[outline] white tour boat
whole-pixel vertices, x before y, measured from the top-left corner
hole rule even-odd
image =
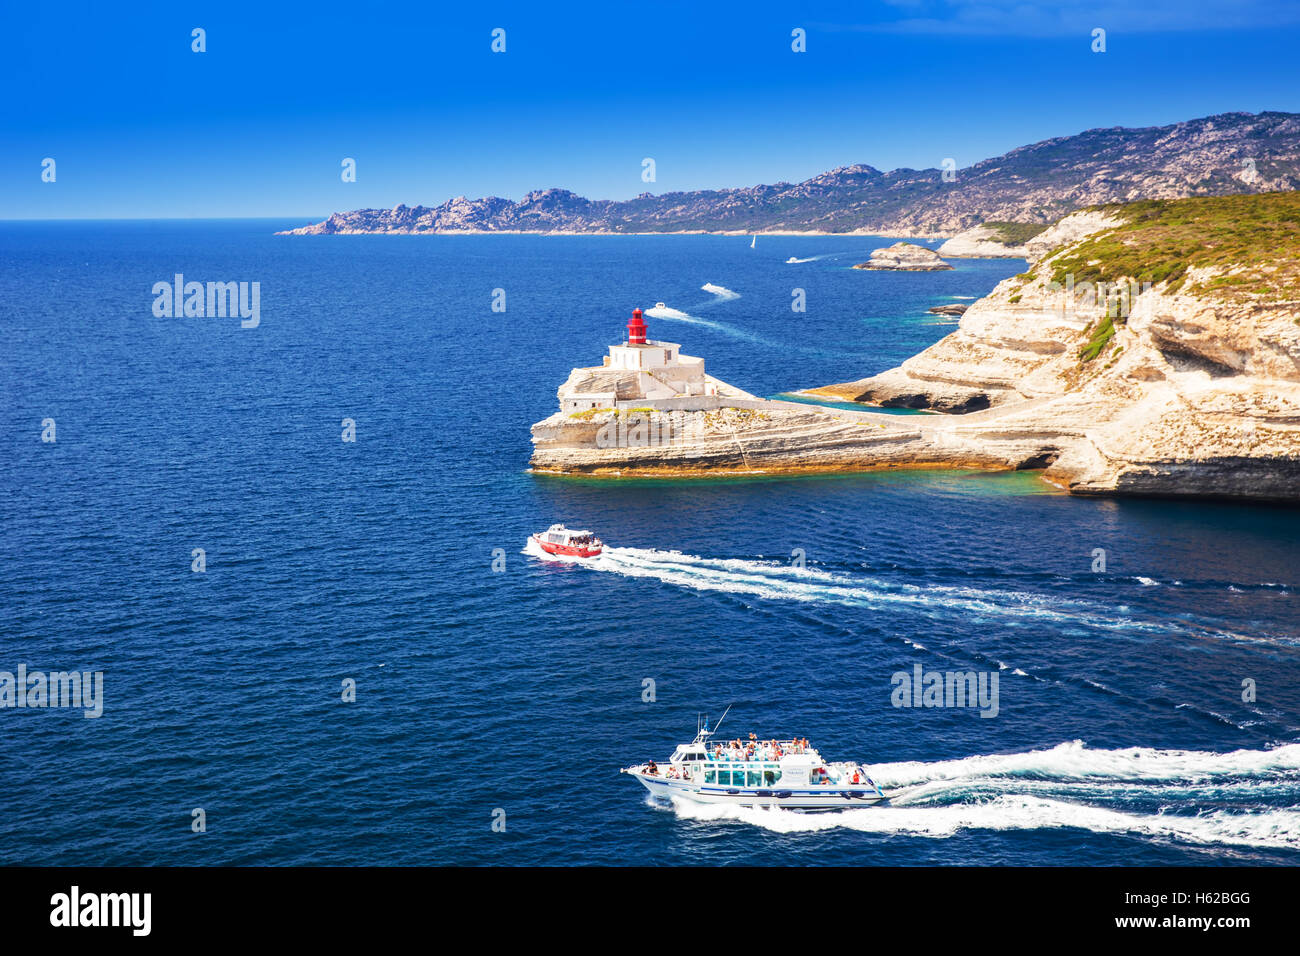
[[[758,739],[751,733],[747,740],[738,739],[722,743],[711,740],[718,727],[708,730],[705,722],[691,743],[679,745],[665,764],[657,765],[652,761],[620,770],[640,781],[655,796],[690,800],[699,803],[786,808],[804,810],[829,810],[878,804],[888,799],[860,763],[848,762],[828,762],[804,739]]]
[[[531,538],[544,552],[554,555],[584,558],[595,558],[603,552],[603,542],[590,531],[569,529],[562,524],[553,524],[546,532],[533,534]]]

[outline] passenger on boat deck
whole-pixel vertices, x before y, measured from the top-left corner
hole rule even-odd
[[[649,775],[658,775],[658,769],[654,761],[650,760],[647,764],[645,772]]]

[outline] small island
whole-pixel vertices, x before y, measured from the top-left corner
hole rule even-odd
[[[909,242],[898,242],[891,246],[877,249],[872,252],[869,261],[854,265],[853,269],[904,271],[941,271],[954,269],[934,251]]]

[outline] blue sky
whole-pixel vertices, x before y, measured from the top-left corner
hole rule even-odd
[[[946,156],[963,166],[1027,143],[1095,127],[1159,125],[1219,112],[1300,109],[1300,4],[1271,0],[1018,3],[1001,0],[897,0],[875,3],[519,3],[425,3],[10,3],[0,35],[0,219],[249,216],[319,219],[336,209],[442,202],[457,195],[520,197],[530,189],[559,185],[594,198],[800,180],[837,166],[863,162],[883,169],[938,166]],[[807,30],[807,53],[791,52],[791,29]],[[357,159],[357,182],[339,179],[343,157]],[[192,28],[206,29],[207,53],[191,52]],[[506,29],[506,53],[491,53],[491,30]],[[1096,26],[1108,31],[1105,54],[1089,49]],[[656,160],[657,182],[641,182],[642,158]],[[56,160],[57,182],[40,181],[45,156]]]

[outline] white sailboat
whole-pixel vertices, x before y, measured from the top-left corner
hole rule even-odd
[[[752,238],[751,242],[751,246],[750,248],[752,249],[756,247],[756,236],[755,234]]]

